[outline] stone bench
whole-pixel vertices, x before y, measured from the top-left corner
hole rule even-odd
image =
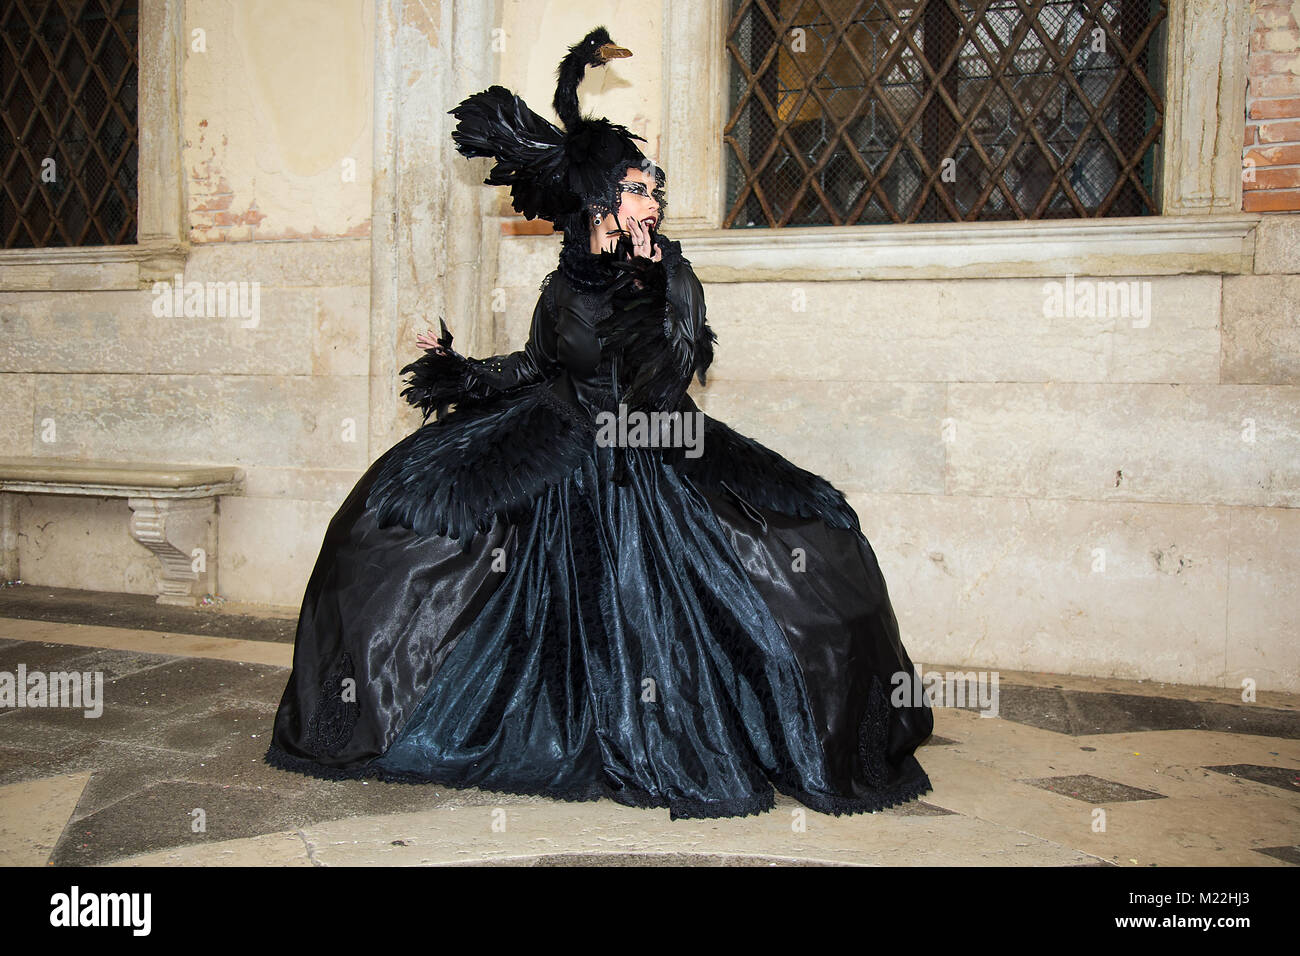
[[[19,579],[18,552],[18,494],[47,494],[126,498],[132,513],[129,528],[132,538],[158,556],[162,565],[157,581],[158,603],[193,607],[202,593],[216,593],[217,553],[216,497],[242,494],[243,474],[238,468],[149,462],[129,462],[36,458],[0,458],[0,580]]]

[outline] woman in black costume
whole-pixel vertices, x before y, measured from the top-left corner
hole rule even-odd
[[[774,807],[773,787],[815,810],[837,814],[873,811],[917,797],[931,787],[913,752],[932,731],[933,716],[922,694],[895,702],[890,693],[913,677],[880,569],[852,508],[832,485],[699,411],[686,391],[693,375],[704,385],[716,338],[706,323],[703,290],[678,244],[661,235],[664,178],[624,127],[578,113],[577,88],[586,69],[627,53],[600,28],[572,48],[560,67],[555,127],[499,85],[470,97],[453,110],[459,151],[497,160],[486,183],[510,186],[516,210],[555,222],[565,233],[558,268],[544,281],[524,350],[479,361],[456,354],[446,327],[413,364],[403,397],[424,411],[426,423],[375,461],[331,520],[301,607],[293,663],[266,759],[275,766],[330,778],[364,777],[667,808],[673,818],[747,815]]]

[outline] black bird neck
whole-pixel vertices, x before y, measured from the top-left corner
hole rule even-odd
[[[572,130],[581,120],[577,90],[585,75],[587,64],[581,56],[570,54],[562,62],[558,71],[558,81],[553,104],[553,108],[567,130]]]

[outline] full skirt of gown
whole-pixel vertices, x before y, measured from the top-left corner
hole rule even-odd
[[[606,797],[628,806],[668,808],[672,818],[747,815],[774,807],[773,788],[815,810],[835,814],[874,811],[917,797],[931,788],[914,752],[934,728],[927,701],[891,701],[891,692],[914,675],[875,554],[858,528],[777,511],[732,490],[694,481],[655,449],[610,447],[589,441],[565,473],[466,540],[413,529],[386,519],[379,490],[424,447],[456,445],[458,431],[504,429],[515,406],[453,415],[409,434],[372,464],[331,519],[303,598],[290,677],[275,718],[268,764],[327,778],[365,777],[576,800]],[[555,404],[542,385],[531,400]]]

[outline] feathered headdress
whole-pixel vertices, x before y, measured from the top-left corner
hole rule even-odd
[[[576,92],[589,66],[603,66],[611,59],[632,56],[631,52],[615,44],[604,27],[598,27],[571,48],[558,67],[554,108],[563,125],[563,130],[531,110],[520,97],[498,84],[467,98],[449,112],[459,120],[452,136],[459,152],[466,157],[490,157],[496,159],[485,184],[510,186],[513,208],[528,219],[539,218],[558,223],[590,206],[610,211],[620,204],[618,185],[629,167],[646,168],[651,165],[636,144],[645,139],[606,119],[581,115]],[[655,167],[656,178],[662,187],[662,172]]]

